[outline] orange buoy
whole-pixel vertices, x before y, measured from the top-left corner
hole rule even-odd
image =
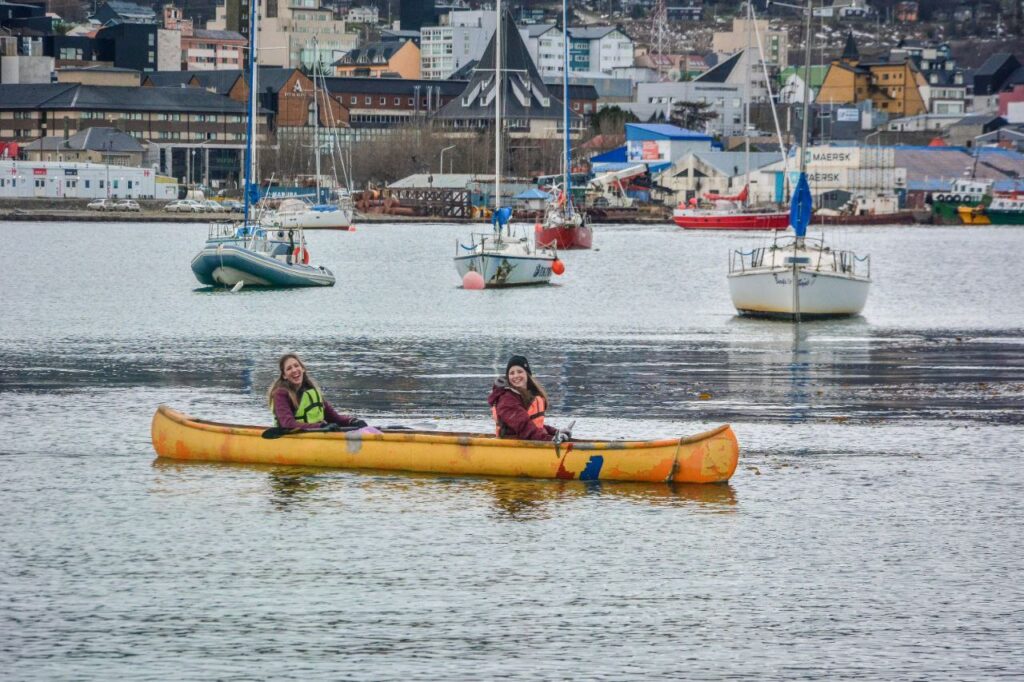
[[[564,262],[556,258],[552,264],[552,272],[556,275],[562,275],[565,270]]]

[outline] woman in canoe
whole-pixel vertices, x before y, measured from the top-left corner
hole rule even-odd
[[[343,427],[351,427],[356,428],[367,427],[367,422],[352,416],[339,414],[323,397],[319,386],[309,375],[304,364],[298,356],[290,353],[282,356],[279,361],[279,376],[268,391],[267,398],[275,417],[275,424],[281,428],[308,430],[321,429],[333,424]]]
[[[500,438],[505,438],[540,441],[567,440],[571,435],[544,424],[545,411],[548,403],[547,394],[533,376],[527,358],[520,355],[513,355],[508,361],[504,376],[497,379],[487,400],[491,407],[496,429],[496,435]]]

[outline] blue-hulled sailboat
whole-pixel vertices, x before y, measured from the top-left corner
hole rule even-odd
[[[259,198],[254,142],[256,138],[258,68],[256,61],[258,35],[256,14],[258,2],[250,4],[249,29],[249,112],[247,129],[244,204],[244,217],[241,223],[219,223],[212,225],[203,249],[193,258],[191,266],[196,278],[203,284],[211,286],[222,285],[236,290],[244,286],[287,287],[331,286],[336,282],[333,273],[324,267],[312,265],[302,229],[273,228],[263,225],[256,209]]]

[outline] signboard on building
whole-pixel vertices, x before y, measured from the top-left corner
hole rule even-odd
[[[642,148],[641,159],[646,161],[651,160],[660,160],[661,156],[657,141],[643,141]]]
[[[47,169],[45,168],[34,168],[33,171],[33,175],[46,175],[47,173]]]
[[[855,108],[838,108],[836,111],[836,122],[859,122],[859,110]]]

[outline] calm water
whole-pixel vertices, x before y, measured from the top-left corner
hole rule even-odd
[[[595,251],[564,254],[568,269],[556,286],[515,291],[462,292],[451,259],[467,225],[367,226],[354,233],[312,233],[310,251],[339,276],[334,289],[232,293],[198,290],[188,264],[205,236],[205,226],[0,224],[9,245],[0,256],[0,665],[8,679],[651,679],[1019,679],[1024,663],[1022,448],[1024,441],[1024,291],[1019,265],[1024,233],[1020,228],[864,228],[833,232],[834,243],[872,255],[873,289],[862,319],[793,325],[734,318],[725,280],[728,252],[764,238],[749,235],[684,233],[673,227],[598,226]],[[267,423],[263,397],[279,353],[302,353],[334,403],[380,423],[402,422],[486,430],[488,385],[511,351],[526,353],[551,394],[554,424],[576,419],[576,436],[632,437],[687,434],[728,420],[741,440],[741,467],[725,487],[594,484],[175,463],[153,458],[148,423],[159,402],[213,420]]]

